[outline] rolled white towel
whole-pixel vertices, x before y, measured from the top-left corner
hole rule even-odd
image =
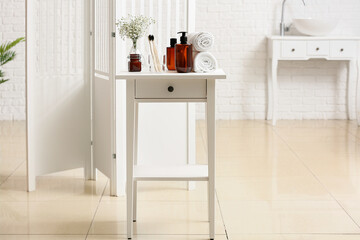
[[[210,50],[214,44],[214,37],[211,33],[207,32],[199,32],[197,33],[190,33],[189,36],[189,41],[193,46],[194,49],[199,52],[206,51]]]
[[[200,53],[196,53],[194,60],[194,71],[198,73],[206,73],[211,72],[216,70],[218,65],[217,62],[216,58],[210,53],[208,52],[198,52]]]

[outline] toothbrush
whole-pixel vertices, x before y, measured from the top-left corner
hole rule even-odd
[[[151,67],[151,57],[149,53],[148,58],[149,72],[153,71],[152,70]]]
[[[154,43],[154,37],[153,35],[149,35],[148,37],[150,46],[150,50],[152,54],[154,66],[156,72],[161,72],[161,65],[159,60],[158,53],[156,47]]]
[[[155,57],[153,46],[152,42],[153,40],[153,35],[149,35],[148,37],[150,49],[151,54],[153,61],[153,65],[155,72],[158,72],[158,70]]]
[[[153,64],[155,72],[157,72],[157,69],[155,61],[153,49],[151,40],[152,38],[151,36],[153,35],[149,35],[148,37],[150,50],[151,55],[153,59]],[[149,58],[149,62],[150,64],[150,60]]]
[[[162,70],[162,69],[159,56],[158,53],[154,40],[154,36],[152,37],[153,41],[152,40],[154,50],[155,56],[157,62],[157,66],[160,73]]]
[[[163,62],[162,69],[165,73],[166,69],[166,57],[167,56],[163,55]]]

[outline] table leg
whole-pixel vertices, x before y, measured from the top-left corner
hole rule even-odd
[[[127,80],[126,87],[127,91],[126,92],[127,96],[126,97],[127,101],[126,102],[127,111],[126,126],[127,124],[126,133],[127,138],[126,141],[127,149],[126,153],[127,157],[126,156],[127,162],[126,170],[127,182],[127,190],[126,188],[127,194],[127,238],[130,239],[132,238],[133,226],[133,175],[134,153],[134,122],[135,118],[134,113],[135,109],[134,104],[134,80]]]
[[[356,68],[356,61],[352,60],[351,59],[348,63],[348,75],[347,94],[347,98],[348,116],[349,120],[351,120],[355,119],[354,112],[355,107],[354,104],[354,91],[356,87],[354,84],[356,84],[357,80],[356,82],[354,71]]]
[[[278,89],[277,76],[278,60],[276,59],[272,59],[271,69],[272,71],[272,75],[271,73],[272,79],[272,85],[273,103],[272,112],[273,110],[272,119],[272,125],[275,126],[276,124],[277,119],[278,103]]]
[[[135,114],[134,125],[134,165],[137,165],[138,163],[138,130],[139,118],[138,120],[139,112],[139,103],[135,102],[134,105],[134,116]],[[134,181],[133,186],[133,222],[136,222],[137,216],[137,181]]]
[[[208,179],[209,215],[209,221],[210,239],[215,239],[215,133],[216,129],[215,120],[215,79],[208,79],[207,82],[207,128],[208,150]]]
[[[268,87],[268,98],[267,115],[267,120],[271,120],[273,116],[272,117],[273,105],[273,100],[272,83],[272,74],[271,76],[272,68],[272,59],[269,58],[267,61],[267,75]]]

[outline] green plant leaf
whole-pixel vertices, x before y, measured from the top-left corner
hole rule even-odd
[[[16,58],[16,52],[14,51],[8,51],[3,54],[0,54],[0,66],[2,66],[11,61],[14,60],[15,56]]]
[[[6,82],[10,80],[8,79],[0,79],[0,84],[5,83]]]
[[[0,69],[0,84],[7,82],[9,79],[4,79],[3,77],[5,76],[4,72]]]
[[[22,37],[20,38],[19,38],[11,42],[7,42],[3,44],[0,45],[0,55],[8,51],[12,48],[14,47],[21,42],[24,42],[26,38]]]
[[[10,50],[18,44],[25,41],[25,39],[26,38],[22,37],[11,42],[7,42],[3,44],[0,45],[0,66],[2,66],[11,61],[15,59],[16,55],[16,52]],[[5,74],[0,68],[0,84],[7,82],[10,79],[4,79]]]

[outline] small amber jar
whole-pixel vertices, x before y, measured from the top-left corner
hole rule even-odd
[[[128,65],[128,71],[131,72],[141,72],[141,55],[139,54],[130,54]]]

